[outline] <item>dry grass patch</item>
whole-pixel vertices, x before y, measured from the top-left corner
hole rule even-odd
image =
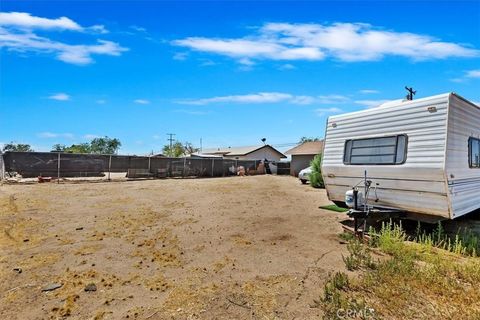
[[[231,240],[237,245],[249,246],[252,245],[252,241],[248,240],[248,238],[242,234],[235,234],[231,236]]]
[[[480,306],[477,302],[480,298],[480,260],[475,257],[464,256],[441,249],[435,248],[423,243],[405,242],[406,235],[401,228],[392,226],[382,230],[377,236],[374,245],[384,252],[388,253],[388,257],[376,260],[372,258],[369,247],[355,240],[351,240],[348,246],[349,254],[344,260],[349,270],[362,270],[358,278],[348,277],[341,272],[332,276],[325,286],[322,300],[317,302],[317,306],[323,308],[328,319],[341,318],[337,310],[351,310],[357,318],[416,319],[480,319]]]
[[[180,267],[183,263],[181,257],[184,254],[180,247],[178,237],[172,234],[171,229],[164,228],[156,233],[154,237],[142,240],[136,243],[137,249],[133,252],[132,256],[141,258],[141,261],[137,263],[142,265],[144,261],[156,262],[160,267]]]

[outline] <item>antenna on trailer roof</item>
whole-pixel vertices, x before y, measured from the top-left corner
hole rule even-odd
[[[407,96],[406,94],[406,99],[409,100],[413,100],[413,96],[416,94],[416,90],[415,92],[412,87],[408,88],[410,87],[405,86],[405,88],[408,92]]]

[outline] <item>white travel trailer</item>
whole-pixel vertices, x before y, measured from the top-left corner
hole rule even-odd
[[[375,108],[329,117],[326,130],[322,167],[322,173],[329,199],[337,203],[345,202],[346,193],[363,180],[365,170],[375,189],[369,192],[368,203],[378,207],[402,211],[420,220],[431,221],[456,218],[480,208],[480,107],[454,93],[448,93],[416,100],[392,101]]]

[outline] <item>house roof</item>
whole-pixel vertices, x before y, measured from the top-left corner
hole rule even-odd
[[[319,154],[323,152],[324,142],[322,139],[321,141],[317,141],[305,142],[285,152],[286,154],[295,155],[314,155]]]
[[[233,147],[224,148],[220,148],[204,149],[201,154],[208,154],[228,156],[244,156],[254,152],[263,148],[269,148],[273,150],[279,154],[281,158],[286,158],[286,156],[282,153],[276,149],[269,145],[259,145],[255,146]]]
[[[207,158],[205,159],[219,158],[219,159],[223,158],[223,155],[211,154],[197,153],[193,153],[189,155],[188,156],[188,157],[195,158]]]

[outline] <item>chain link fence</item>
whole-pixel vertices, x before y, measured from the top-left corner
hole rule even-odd
[[[111,173],[126,173],[127,178],[146,178],[189,177],[220,177],[236,175],[239,170],[248,175],[265,173],[262,161],[258,160],[240,160],[217,158],[175,158],[110,155],[79,154],[48,152],[5,152],[1,158],[0,166],[3,162],[5,176],[12,176],[19,175],[23,178],[42,177],[62,178],[79,177],[103,177],[110,179]]]

